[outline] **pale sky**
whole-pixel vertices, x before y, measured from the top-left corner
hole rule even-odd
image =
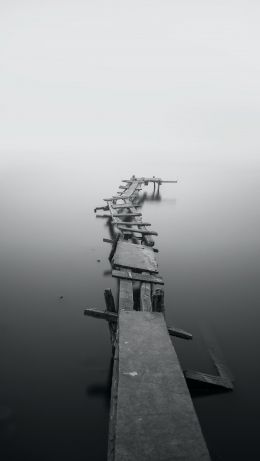
[[[0,153],[31,151],[35,152],[72,151],[101,152],[158,152],[185,156],[189,158],[215,158],[221,155],[224,159],[260,163],[260,63],[259,54],[260,32],[260,2],[256,0],[149,0],[117,0],[0,0]]]

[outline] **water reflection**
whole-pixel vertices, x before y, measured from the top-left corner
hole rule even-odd
[[[10,408],[12,416],[2,419],[0,430],[2,445],[1,461],[39,461],[82,461],[86,459],[105,461],[106,455],[111,365],[111,349],[107,324],[83,317],[83,309],[88,306],[102,308],[104,304],[104,289],[111,286],[116,297],[118,282],[112,278],[109,260],[111,245],[101,240],[113,236],[109,220],[96,219],[93,211],[96,205],[102,204],[102,198],[114,193],[122,178],[133,174],[132,168],[114,160],[118,167],[116,171],[101,170],[99,159],[91,164],[83,157],[62,157],[54,155],[39,165],[32,158],[12,167],[2,180],[1,202],[5,198],[1,219],[1,292],[0,359],[1,367],[0,390],[0,407]],[[200,338],[199,325],[202,319],[214,325],[221,348],[236,378],[235,393],[205,395],[193,389],[194,403],[214,460],[239,461],[254,459],[258,449],[257,427],[260,408],[258,385],[260,374],[255,351],[260,347],[258,330],[260,293],[259,280],[259,173],[234,169],[231,182],[230,170],[221,169],[221,183],[218,169],[203,165],[199,167],[180,166],[169,159],[155,164],[159,176],[166,179],[177,176],[182,180],[176,185],[162,185],[158,191],[149,186],[138,198],[144,217],[159,234],[157,241],[160,272],[165,279],[165,299],[167,320],[192,332],[194,336],[193,344],[175,343],[183,367],[210,372],[208,355]],[[136,158],[137,175],[152,174],[147,169],[147,162]]]

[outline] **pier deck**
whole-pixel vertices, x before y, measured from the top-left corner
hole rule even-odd
[[[114,357],[109,426],[108,461],[210,461],[210,457],[191,398],[185,378],[232,390],[232,383],[225,374],[222,365],[216,364],[220,375],[217,377],[197,372],[182,371],[170,335],[190,340],[191,334],[183,330],[167,326],[165,319],[163,280],[159,274],[155,253],[153,235],[158,235],[145,227],[151,224],[142,221],[142,214],[139,209],[138,198],[141,188],[151,182],[159,186],[164,183],[172,183],[177,181],[163,181],[159,178],[137,178],[133,176],[130,180],[124,180],[125,185],[121,186],[117,196],[106,199],[106,206],[94,209],[108,210],[109,214],[104,216],[110,218],[111,239],[103,239],[112,245],[109,258],[112,268],[112,275],[118,279],[118,305],[114,301],[111,290],[105,290],[106,308],[104,312],[85,308],[85,314],[99,318],[104,318],[108,321]],[[135,283],[135,297],[133,285]]]
[[[118,378],[115,434],[114,461],[156,461],[160,460],[197,461],[209,461],[209,455],[183,374],[177,356],[170,339],[162,313],[152,312],[121,311],[119,315]]]

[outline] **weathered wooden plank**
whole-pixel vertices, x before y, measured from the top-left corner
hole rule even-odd
[[[128,209],[126,208],[132,208],[133,206],[133,204],[119,204],[115,205],[112,205],[112,208],[117,209],[124,208]],[[134,205],[135,208],[140,207],[142,207],[142,205]]]
[[[163,180],[160,178],[155,178],[157,177],[151,178],[147,178],[143,177],[141,178],[135,178],[136,181],[141,182],[153,182],[170,183],[176,183],[179,181],[175,180]],[[133,181],[125,180],[120,181],[123,182],[131,182]]]
[[[118,347],[116,347],[115,350],[113,366],[112,382],[111,389],[110,409],[109,418],[108,444],[107,461],[114,461],[115,442],[116,420],[117,406],[118,374],[119,369],[118,352]]]
[[[116,213],[111,216],[115,217],[131,217],[142,216],[142,213],[138,212],[134,213]]]
[[[147,282],[143,282],[142,284],[141,282],[140,293],[140,310],[143,311],[147,311],[151,312],[152,310],[151,291],[151,284]]]
[[[119,292],[119,310],[133,310],[134,303],[133,296],[133,285],[131,281],[129,280],[125,280],[121,279],[120,281]]]
[[[137,281],[154,283],[160,285],[164,285],[164,282],[162,278],[158,276],[154,276],[149,274],[144,274],[138,273],[131,271],[117,270],[113,270],[112,272],[112,276],[117,278],[133,280],[133,281]]]
[[[113,239],[103,238],[103,242],[108,243],[109,243],[113,244],[114,240]]]
[[[151,235],[158,236],[158,233],[154,231],[152,231],[141,229],[135,229],[124,227],[121,224],[120,226],[120,230],[124,232],[135,233],[139,233],[143,235]]]
[[[107,311],[111,312],[116,313],[116,309],[113,295],[111,289],[109,288],[110,289],[105,289],[104,294]]]
[[[153,288],[152,299],[153,312],[160,312],[164,314],[165,313],[164,298],[164,291],[161,287],[157,287],[156,284]]]
[[[107,320],[113,322],[117,322],[117,314],[115,313],[110,312],[106,311],[102,311],[97,309],[91,308],[86,308],[88,309],[84,309],[84,315],[101,319]]]
[[[113,266],[125,267],[149,272],[158,273],[158,266],[153,250],[147,246],[134,244],[119,239],[117,246],[116,251],[112,260]]]
[[[97,210],[102,210],[107,211],[109,209],[108,206],[99,206],[101,207],[96,207],[94,210],[95,214]]]
[[[186,461],[209,461],[210,458],[183,374],[176,354],[168,334],[164,319],[162,314],[152,312],[120,311],[119,319],[118,342],[119,340],[118,357],[119,366],[118,379],[114,455],[114,461],[167,461],[171,460]]]
[[[143,234],[143,239],[144,243],[148,246],[154,246],[154,241],[151,235],[149,235],[145,234],[144,236]],[[142,218],[140,217],[135,217],[134,220],[139,223],[142,222]],[[134,203],[132,208],[130,208],[131,213],[136,211],[136,206]],[[127,201],[125,203],[129,204],[131,202]]]
[[[117,313],[113,295],[111,289],[109,288],[110,289],[105,289],[104,294],[106,306],[106,308],[108,312]],[[112,350],[113,356],[115,352],[117,328],[117,322],[112,321],[109,321],[109,327],[110,337],[112,348]]]
[[[123,192],[122,198],[126,198],[126,199],[130,197],[134,194],[139,185],[139,182],[137,181],[133,181],[132,183],[124,193]]]
[[[118,225],[136,226],[151,226],[151,224],[150,223],[142,222],[138,223],[140,222],[130,221],[132,222],[126,221],[112,221],[112,223],[116,223]]]
[[[113,241],[110,254],[109,253],[109,258],[108,258],[111,263],[111,261],[115,253],[117,246],[120,236],[120,234],[117,234]]]
[[[193,336],[192,335],[192,334],[182,329],[177,328],[168,326],[168,331],[171,336],[173,336],[188,340],[191,340]]]
[[[132,197],[125,194],[123,196],[122,194],[118,196],[114,196],[113,195],[112,200],[122,199],[123,200],[127,198],[128,198]]]
[[[123,235],[119,228],[117,227],[115,228],[114,229],[115,239],[115,243],[113,243],[111,251],[109,258],[111,260],[115,251],[116,246],[118,239],[121,234],[121,236]],[[108,202],[109,212],[110,210],[111,216],[112,218],[114,209],[113,211],[111,202]],[[119,221],[120,220],[116,217],[114,217],[113,220],[115,222]]]

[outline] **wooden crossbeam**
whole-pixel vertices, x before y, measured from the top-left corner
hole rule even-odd
[[[113,297],[111,299],[111,290],[105,290],[106,305],[110,305],[110,310],[102,311],[97,309],[91,308],[86,308],[84,311],[84,315],[96,318],[105,320],[111,322],[117,322],[118,318],[118,315],[115,310],[114,302]],[[220,385],[219,377],[215,377],[211,375],[206,375],[208,374],[192,371],[186,371],[185,374],[186,378],[193,379],[203,380],[208,383],[211,383],[216,385]],[[183,330],[176,329],[172,327],[167,327],[169,334],[174,336],[178,336],[187,339],[191,339],[192,335],[183,331]],[[142,304],[146,304],[145,308],[141,310],[151,310],[151,305],[149,309],[147,305],[149,302],[143,300]],[[149,283],[147,286],[147,282],[144,282],[145,288],[149,290],[148,293],[150,292]],[[179,336],[180,331],[185,333],[186,336]],[[144,293],[142,297],[144,299]]]
[[[165,314],[164,295],[164,290],[156,284],[153,285],[152,294],[152,310],[155,312],[160,312],[164,314]]]
[[[110,208],[107,206],[103,206],[99,207],[96,207],[94,210],[95,214],[97,210],[102,210],[106,211]]]
[[[136,226],[151,226],[151,224],[150,223],[142,222],[138,222],[134,221],[130,222],[126,221],[114,221],[113,219],[112,223],[114,223],[118,225]]]
[[[127,279],[136,281],[147,282],[163,285],[164,283],[163,279],[159,276],[155,276],[148,274],[141,273],[137,273],[132,271],[122,270],[112,270],[112,276],[118,278]]]
[[[139,229],[131,229],[126,227],[122,227],[120,224],[120,230],[124,232],[135,233],[139,233],[143,235],[153,235],[158,236],[158,233],[154,231],[151,231]]]
[[[129,217],[138,216],[142,216],[142,213],[136,212],[138,213],[116,213],[111,216],[115,217]]]
[[[135,208],[143,206],[141,205],[125,204],[118,204],[116,205],[112,205],[113,210],[114,209],[127,208],[132,208],[134,206]]]
[[[130,195],[121,195],[117,196],[113,196],[112,199],[112,200],[116,200],[120,199],[124,200],[125,199],[129,199]],[[119,193],[120,195],[120,192]]]
[[[97,309],[91,308],[87,308],[85,309],[84,310],[84,315],[107,320],[112,322],[116,322],[117,320],[117,314],[112,312],[106,311],[102,311]]]
[[[192,334],[184,330],[173,327],[168,327],[168,331],[171,336],[179,337],[180,338],[190,340],[192,339]]]
[[[113,244],[114,240],[113,239],[103,238],[103,242]]]

